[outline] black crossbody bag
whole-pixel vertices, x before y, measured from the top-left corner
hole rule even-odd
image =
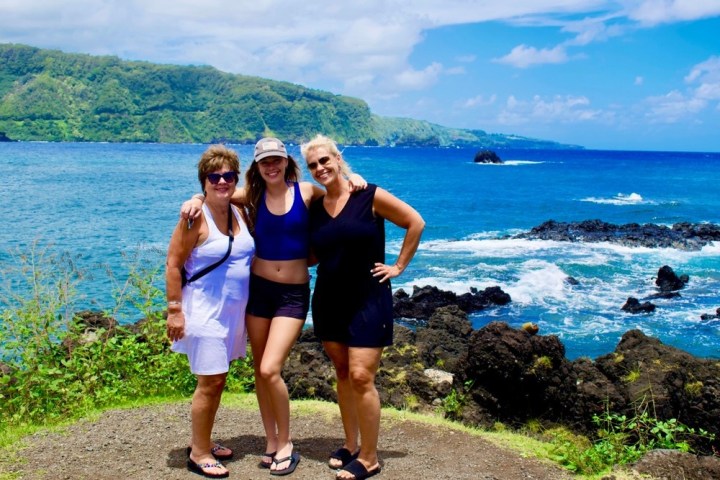
[[[218,261],[204,268],[190,277],[191,278],[187,278],[187,272],[183,266],[181,269],[181,281],[182,287],[204,276],[222,264],[229,256],[231,252],[234,239],[232,224],[232,219],[233,215],[231,206],[229,204],[228,217],[228,233],[229,241],[228,248],[224,256]]]

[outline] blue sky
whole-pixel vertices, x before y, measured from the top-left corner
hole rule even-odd
[[[720,0],[400,0],[390,1],[204,0],[65,0],[57,3],[44,0],[0,0],[0,43],[19,43],[71,52],[116,55],[123,59],[175,64],[212,65],[220,70],[281,80],[364,99],[375,114],[421,119],[442,125],[533,137],[603,149],[720,151]]]

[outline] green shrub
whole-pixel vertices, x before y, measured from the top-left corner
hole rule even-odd
[[[442,410],[445,416],[450,419],[457,420],[461,418],[463,408],[467,401],[466,396],[468,391],[472,389],[474,382],[475,381],[469,380],[464,383],[462,391],[458,391],[455,387],[451,391],[442,401]]]
[[[690,441],[694,436],[712,440],[715,436],[702,429],[693,429],[673,419],[665,420],[659,419],[649,413],[649,404],[642,402],[632,417],[607,410],[602,414],[593,416],[593,421],[598,427],[596,440],[591,444],[583,437],[579,437],[564,430],[549,432],[552,438],[554,459],[576,473],[589,474],[599,473],[615,465],[633,462],[652,449],[674,449],[686,452],[692,451]]]
[[[162,262],[136,258],[126,280],[115,288],[115,308],[104,313],[107,318],[115,317],[119,311],[131,309],[144,319],[135,325],[111,326],[107,329],[97,329],[90,338],[75,314],[77,287],[83,276],[69,255],[57,255],[35,244],[28,254],[17,254],[9,265],[2,268],[6,278],[0,293],[0,359],[10,370],[10,374],[0,376],[0,424],[10,425],[51,423],[64,418],[80,416],[88,410],[121,404],[140,398],[189,396],[195,388],[196,380],[189,370],[186,356],[170,352],[164,317],[165,294],[157,287],[162,271]],[[251,359],[233,362],[228,377],[228,390],[236,392],[252,391],[253,384]]]

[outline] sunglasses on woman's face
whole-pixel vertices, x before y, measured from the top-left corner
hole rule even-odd
[[[238,176],[236,172],[230,171],[231,172],[226,172],[222,174],[215,173],[211,173],[207,174],[207,178],[212,185],[218,184],[221,178],[227,183],[234,183],[238,181]]]
[[[324,166],[331,160],[331,156],[324,156],[320,158],[319,157],[318,162],[309,162],[307,165],[309,170],[313,171],[317,169],[319,162],[319,165]]]

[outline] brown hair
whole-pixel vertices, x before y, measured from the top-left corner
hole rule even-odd
[[[198,177],[203,193],[205,190],[205,182],[208,174],[225,167],[229,168],[237,174],[239,174],[240,170],[239,156],[235,151],[223,145],[211,145],[202,155],[198,164]]]
[[[239,188],[237,184],[239,179],[240,167],[239,156],[235,151],[223,145],[216,144],[209,147],[202,155],[198,164],[198,178],[200,182],[203,193],[205,193],[205,184],[208,174],[225,167],[229,168],[236,173],[236,188]],[[238,207],[241,215],[250,232],[254,231],[253,223],[248,215],[246,207]]]
[[[257,216],[258,207],[261,201],[266,187],[265,182],[262,177],[259,170],[258,162],[253,162],[245,173],[245,191],[246,205],[251,223],[254,226]],[[295,159],[289,154],[287,160],[288,163],[285,172],[284,177],[285,183],[296,182],[300,179],[300,169]]]

